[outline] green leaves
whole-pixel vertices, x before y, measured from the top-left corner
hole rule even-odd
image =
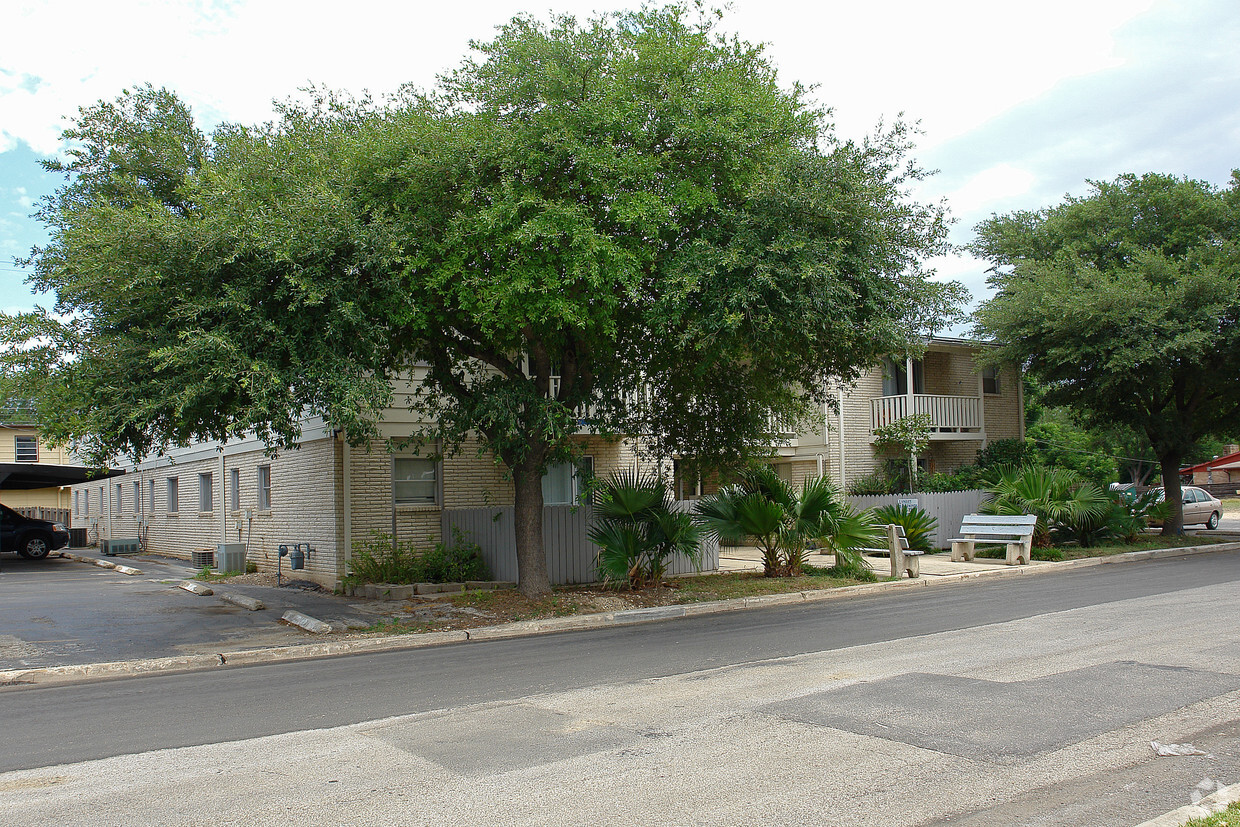
[[[1000,342],[994,359],[1019,362],[1043,388],[1047,402],[1068,407],[1091,427],[1128,427],[1144,434],[1167,469],[1174,467],[1205,436],[1232,428],[1240,412],[1240,360],[1240,198],[1240,178],[1223,191],[1203,182],[1152,173],[1122,176],[1112,182],[1092,182],[1093,193],[1038,212],[995,217],[980,225],[973,249],[993,261],[991,282],[998,292],[977,311],[978,330]]]

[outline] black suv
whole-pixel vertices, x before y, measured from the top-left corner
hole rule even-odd
[[[51,551],[65,547],[69,542],[69,533],[67,528],[60,523],[24,517],[6,506],[0,504],[0,551],[8,552],[12,551],[27,559],[38,559],[46,557]]]

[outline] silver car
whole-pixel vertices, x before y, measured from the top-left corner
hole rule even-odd
[[[1217,528],[1222,511],[1222,503],[1205,490],[1192,486],[1182,486],[1181,491],[1182,499],[1183,525],[1204,525],[1208,530]],[[1160,503],[1164,497],[1163,488],[1158,488]]]

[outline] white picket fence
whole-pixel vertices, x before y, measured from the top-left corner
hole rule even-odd
[[[937,520],[937,526],[931,540],[931,546],[941,549],[950,547],[950,539],[957,536],[964,516],[977,513],[988,496],[984,490],[974,489],[964,491],[942,492],[926,492],[886,495],[849,496],[849,500],[856,508],[872,508],[889,505],[898,505],[902,502],[911,503],[925,511]]]

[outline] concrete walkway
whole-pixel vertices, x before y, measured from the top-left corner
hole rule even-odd
[[[1005,559],[991,559],[977,558],[970,562],[952,562],[948,551],[934,554],[925,554],[921,556],[920,570],[922,577],[940,577],[995,568],[1006,568]],[[761,560],[761,550],[755,547],[720,547],[720,572],[761,572],[763,568]],[[805,560],[812,565],[826,567],[834,566],[835,556],[811,551]],[[868,557],[864,559],[879,576],[886,576],[889,572],[889,563],[886,557]],[[1049,565],[1046,561],[1034,561],[1029,565],[1036,566]]]

